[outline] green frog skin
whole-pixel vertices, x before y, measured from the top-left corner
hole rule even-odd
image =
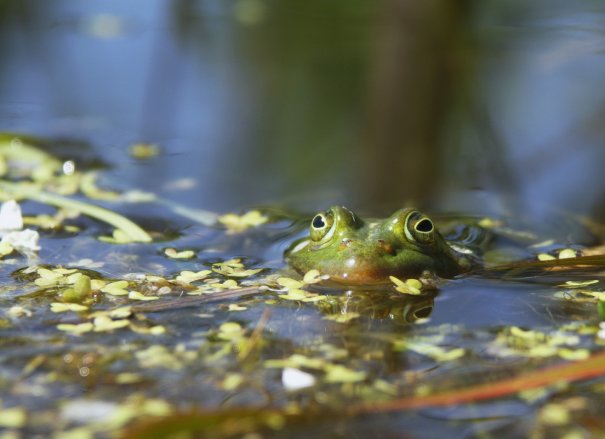
[[[415,278],[428,274],[449,278],[468,271],[473,267],[472,256],[454,244],[448,243],[436,229],[431,219],[415,209],[407,208],[399,210],[384,220],[363,220],[345,207],[334,206],[326,211],[316,214],[311,221],[309,236],[293,243],[285,254],[287,262],[301,274],[315,268],[323,275],[329,275],[331,280],[340,283],[354,285],[363,285],[389,282],[389,275],[402,279]]]

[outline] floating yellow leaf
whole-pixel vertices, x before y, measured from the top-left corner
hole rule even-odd
[[[166,333],[166,329],[164,326],[160,325],[156,325],[149,328],[149,333],[153,335],[162,335]]]
[[[101,292],[116,296],[128,295],[128,290],[127,290],[129,283],[126,281],[117,281],[108,284],[101,288]]]
[[[360,314],[356,312],[347,312],[349,313],[339,314],[335,314],[327,316],[324,317],[325,320],[329,320],[334,321],[340,323],[345,323],[358,318],[360,317]]]
[[[213,271],[209,270],[202,270],[198,272],[186,271],[181,271],[179,275],[176,277],[176,281],[189,284],[195,281],[201,280],[207,277]]]
[[[120,229],[115,229],[113,232],[111,237],[105,236],[100,236],[98,239],[103,242],[114,244],[125,244],[130,243],[141,242],[141,239],[132,236],[126,233]],[[146,242],[148,241],[143,241]]]
[[[137,143],[129,146],[128,151],[131,156],[135,158],[140,160],[144,160],[149,159],[155,157],[160,154],[160,149],[158,145],[154,144],[144,143]]]
[[[583,349],[571,349],[570,346],[577,346],[580,342],[580,337],[576,334],[572,334],[561,331],[557,331],[546,333],[538,331],[526,330],[516,327],[510,327],[500,332],[490,348],[491,351],[501,356],[522,356],[532,358],[542,358],[551,357],[557,355],[563,358],[572,358],[576,356],[581,358],[589,353]]]
[[[114,320],[107,316],[99,316],[94,318],[94,332],[101,332],[114,331],[112,330],[123,328],[130,325],[130,321],[125,319],[121,320]]]
[[[605,301],[605,292],[594,291],[588,290],[580,290],[576,292],[578,293],[576,294],[582,295],[589,296],[599,300],[600,301]]]
[[[534,248],[547,247],[553,245],[555,242],[556,241],[552,239],[548,239],[528,246],[530,248]]]
[[[31,317],[33,312],[28,309],[18,305],[17,305],[10,307],[8,311],[9,316],[17,318],[26,317]]]
[[[405,282],[393,276],[390,276],[389,279],[394,283],[396,291],[400,292],[404,294],[415,295],[421,295],[421,290],[422,284],[419,280],[415,279],[409,279],[405,281]]]
[[[24,408],[20,407],[12,407],[10,408],[6,408],[0,409],[0,427],[9,428],[20,428],[24,427],[27,420],[27,414]]]
[[[121,307],[111,310],[105,313],[110,317],[116,319],[121,319],[130,317],[132,314],[131,307],[129,306],[124,306],[126,307]]]
[[[309,293],[307,297],[301,300],[302,302],[311,303],[327,300],[328,297],[324,295],[315,294],[313,293]]]
[[[14,249],[12,245],[7,241],[0,241],[0,258],[1,258],[10,254],[14,251]]]
[[[252,210],[241,216],[233,213],[226,214],[218,217],[218,221],[226,227],[229,234],[241,233],[249,228],[259,226],[267,222],[269,218],[263,215],[257,210]]]
[[[58,214],[55,216],[42,214],[31,217],[24,217],[23,220],[24,224],[46,229],[52,229],[60,226],[64,218]],[[67,227],[64,228],[67,230]]]
[[[139,334],[158,335],[162,335],[166,333],[166,328],[161,325],[157,325],[149,327],[143,325],[139,325],[135,323],[130,325],[130,329],[134,332]]]
[[[244,375],[237,373],[229,373],[223,380],[221,384],[223,389],[228,391],[232,391],[238,388],[244,381]]]
[[[552,426],[564,426],[570,422],[570,417],[569,410],[561,404],[551,403],[546,405],[541,409],[540,414],[540,419],[544,424]]]
[[[58,267],[52,270],[55,274],[56,273],[63,275],[68,275],[75,274],[77,271],[77,269],[71,269],[60,267]]]
[[[586,349],[576,349],[560,348],[557,352],[558,356],[566,360],[571,361],[575,361],[587,359],[590,355],[590,351]]]
[[[325,378],[326,382],[335,383],[352,383],[359,382],[365,380],[366,376],[366,371],[355,371],[344,366],[340,365],[330,365],[326,367],[326,374]]]
[[[75,335],[80,335],[84,333],[89,332],[93,330],[93,325],[90,321],[85,323],[77,324],[58,324],[56,329]]]
[[[53,439],[94,439],[95,435],[91,428],[83,427],[78,427],[53,434]]]
[[[553,260],[557,259],[553,256],[549,254],[545,253],[541,253],[537,255],[538,260],[543,261],[547,261]]]
[[[37,269],[37,273],[40,277],[33,282],[37,285],[41,287],[52,286],[64,281],[64,277],[63,274],[43,268]]]
[[[157,300],[160,298],[157,296],[147,296],[137,291],[130,291],[128,294],[128,298],[132,300],[149,301]]]
[[[106,281],[99,279],[91,279],[91,290],[98,291],[100,291],[107,283]]]
[[[56,285],[57,282],[54,280],[43,277],[40,277],[34,281],[35,284],[40,287],[49,287],[55,285]]]
[[[311,284],[319,282],[323,280],[323,276],[321,276],[319,271],[315,269],[312,269],[305,274],[303,278],[303,282],[306,284]]]
[[[599,282],[598,280],[588,280],[584,281],[567,281],[563,284],[557,286],[568,288],[579,288],[595,284]]]
[[[86,306],[75,303],[68,303],[52,302],[51,305],[51,311],[57,313],[69,311],[78,312],[87,310],[89,308]]]
[[[78,272],[67,277],[67,284],[73,284],[73,288],[69,288],[63,291],[63,300],[69,302],[80,303],[90,296],[91,290],[91,280],[88,276]]]
[[[557,258],[562,259],[575,258],[577,255],[576,251],[572,249],[567,248],[560,251]]]
[[[516,326],[509,327],[509,330],[511,335],[515,337],[520,338],[527,340],[537,340],[541,341],[545,339],[545,334],[541,333],[541,332],[529,330],[525,330]]]
[[[137,383],[143,380],[143,377],[139,374],[131,372],[124,372],[117,375],[116,376],[116,383],[121,384],[130,384]]]
[[[491,228],[500,227],[504,224],[500,221],[492,218],[487,217],[483,217],[478,223],[479,226],[485,228]]]
[[[242,267],[238,267],[230,265],[220,264],[215,264],[211,267],[213,272],[229,277],[246,277],[254,275],[263,270],[262,268],[256,269],[246,269]]]
[[[145,349],[135,352],[136,357],[141,361],[141,366],[146,367],[153,367],[162,363],[162,361],[157,361],[165,357],[166,357],[170,360],[172,359],[172,355],[165,346],[161,345],[153,345]],[[166,363],[170,364],[171,361],[167,361]]]
[[[238,305],[239,304],[229,304],[228,309],[230,311],[243,311],[247,309],[247,307]]]
[[[277,279],[277,283],[287,289],[299,289],[304,286],[304,282],[298,281],[294,279],[286,277],[281,277]]]
[[[146,368],[153,368],[160,367],[173,370],[179,370],[183,368],[185,364],[195,359],[197,355],[195,352],[183,350],[178,347],[171,351],[166,347],[162,345],[153,345],[148,348],[136,352],[135,355],[141,367]]]
[[[99,188],[97,184],[98,176],[99,174],[96,172],[88,172],[83,174],[80,182],[80,190],[89,198],[100,200],[114,201],[120,198],[120,194],[114,191]]]
[[[242,338],[245,331],[245,329],[241,327],[242,326],[235,322],[227,322],[220,325],[219,330],[217,337],[223,340],[233,341],[238,340]]]
[[[190,259],[194,257],[195,257],[195,252],[191,250],[177,251],[176,249],[172,248],[168,248],[164,250],[164,254],[169,257],[175,259]]]
[[[207,286],[211,289],[231,289],[236,288],[238,284],[235,280],[229,279],[225,281],[221,283],[222,282],[212,282],[207,284]]]
[[[310,293],[304,290],[300,289],[289,289],[287,293],[288,294],[285,294],[279,295],[280,298],[288,300],[301,301],[314,296]]]
[[[79,276],[75,279],[74,286],[74,290],[80,295],[87,295],[91,290],[91,280],[89,276],[79,273],[78,272]]]
[[[404,341],[404,342],[395,342],[395,349],[400,350],[409,350],[431,358],[436,361],[442,362],[455,360],[464,356],[465,350],[461,348],[446,349],[438,345],[424,342],[414,342]]]
[[[242,268],[244,265],[239,258],[235,258],[227,260],[220,262],[213,264],[213,266],[222,267]]]

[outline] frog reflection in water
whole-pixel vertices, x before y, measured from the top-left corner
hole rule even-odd
[[[316,269],[334,281],[352,285],[362,285],[388,282],[391,275],[402,279],[419,277],[429,274],[444,277],[452,277],[468,271],[478,264],[473,255],[464,248],[445,240],[436,228],[430,218],[414,209],[408,208],[399,210],[384,220],[363,220],[345,207],[335,206],[313,217],[310,227],[310,236],[294,243],[286,252],[286,259],[293,268],[300,272]]]

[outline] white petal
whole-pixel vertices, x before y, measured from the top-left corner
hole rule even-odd
[[[16,250],[24,253],[33,252],[40,250],[39,241],[39,236],[38,232],[30,229],[26,229],[21,231],[16,231],[8,233],[2,237],[2,242],[7,242],[11,244]]]
[[[3,203],[0,208],[0,230],[21,230],[23,227],[23,221],[22,216],[21,209],[18,203],[14,200],[10,200]]]
[[[316,380],[314,376],[310,374],[295,368],[284,368],[282,375],[282,382],[287,391],[291,391],[298,390],[304,388],[309,387],[314,385]]]
[[[112,402],[77,399],[64,404],[61,411],[62,418],[67,421],[79,423],[104,422],[108,422],[120,406]]]

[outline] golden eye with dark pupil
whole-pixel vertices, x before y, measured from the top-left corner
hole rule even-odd
[[[409,241],[424,244],[431,244],[434,240],[434,227],[432,221],[427,217],[419,212],[411,212],[407,218],[405,228],[405,235]]]
[[[310,234],[311,239],[316,242],[320,241],[326,237],[332,228],[334,221],[334,214],[330,211],[325,212],[317,214],[311,221]]]
[[[425,306],[427,307],[420,308],[413,313],[413,315],[416,319],[420,319],[429,317],[432,312],[433,308],[433,306]]]
[[[416,231],[424,233],[428,233],[433,231],[433,225],[432,221],[427,218],[425,218],[416,223],[414,227]]]
[[[317,214],[312,221],[312,225],[315,229],[319,229],[325,227],[326,224],[322,215],[321,214]]]

